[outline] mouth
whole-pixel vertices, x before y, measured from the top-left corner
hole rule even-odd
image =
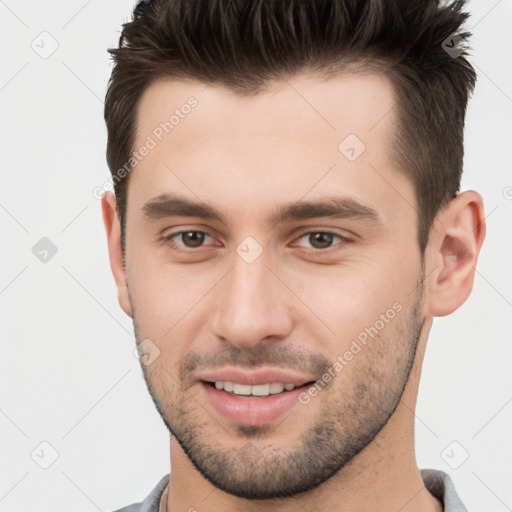
[[[309,381],[303,384],[286,383],[278,382],[272,382],[253,385],[229,381],[202,381],[207,385],[220,391],[223,391],[233,396],[252,398],[258,398],[267,397],[270,395],[277,395],[289,392],[299,388],[307,388],[314,384],[315,381]]]
[[[291,383],[274,382],[262,383],[254,385],[230,381],[207,381],[203,380],[199,382],[209,404],[223,418],[232,423],[240,425],[261,426],[281,418],[287,413],[291,412],[299,403],[299,397],[316,381],[310,381],[295,384]],[[304,413],[306,408],[301,406],[300,414]]]

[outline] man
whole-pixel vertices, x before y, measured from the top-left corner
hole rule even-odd
[[[470,34],[458,32],[468,16],[461,1],[439,6],[437,1],[375,0],[234,0],[201,2],[197,0],[152,0],[138,3],[132,21],[124,25],[107,94],[105,108],[108,137],[107,157],[115,188],[101,199],[110,257],[122,309],[132,317],[145,380],[156,407],[170,433],[171,470],[143,502],[122,511],[337,511],[424,512],[465,510],[447,473],[418,468],[415,461],[414,414],[422,363],[433,318],[448,315],[462,305],[471,292],[477,258],[485,236],[483,201],[476,191],[459,192],[463,158],[463,133],[466,104],[477,78],[462,46]]]

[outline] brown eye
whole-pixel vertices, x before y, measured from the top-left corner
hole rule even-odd
[[[319,232],[317,233],[313,233],[309,234],[308,240],[312,245],[315,248],[319,249],[323,249],[329,246],[333,243],[333,235],[330,233]]]
[[[175,233],[165,237],[166,241],[173,246],[176,246],[184,248],[196,248],[201,247],[204,243],[207,237],[211,238],[208,234],[202,231],[194,230],[188,230]]]
[[[335,233],[319,231],[320,232],[312,232],[306,233],[299,238],[302,239],[306,239],[310,245],[309,244],[309,248],[318,250],[322,250],[330,248],[332,246],[335,239],[338,239],[343,242],[347,240],[343,237]]]
[[[196,247],[201,246],[203,242],[205,237],[205,233],[197,231],[189,231],[181,233],[182,240],[187,247]]]

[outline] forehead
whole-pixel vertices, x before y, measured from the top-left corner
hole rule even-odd
[[[259,94],[241,95],[221,85],[206,85],[195,80],[161,79],[155,81],[146,89],[139,102],[137,114],[137,135],[138,141],[176,113],[179,118],[173,120],[172,137],[176,144],[193,132],[194,136],[204,139],[219,138],[224,135],[273,135],[279,137],[298,137],[304,135],[311,137],[313,128],[317,133],[316,139],[322,139],[327,144],[335,143],[348,133],[355,133],[366,140],[378,138],[393,129],[395,96],[391,82],[384,75],[346,73],[336,75],[328,79],[321,79],[306,75],[269,82]],[[187,104],[193,97],[197,105],[189,109]]]
[[[390,156],[389,143],[395,131],[395,96],[391,82],[382,75],[345,73],[328,79],[320,79],[310,76],[298,76],[269,83],[266,89],[257,94],[243,96],[219,85],[208,85],[193,80],[161,79],[153,82],[143,94],[138,105],[135,150],[144,146],[150,138],[152,149],[136,164],[130,179],[129,195],[139,195],[140,202],[161,193],[178,191],[190,197],[215,197],[218,204],[234,200],[239,202],[240,211],[252,209],[253,214],[266,202],[274,203],[278,196],[283,202],[297,200],[302,194],[318,194],[336,188],[354,197],[373,198],[385,209],[385,202],[396,201],[396,190],[383,190],[381,175],[385,180],[400,179],[396,164]]]

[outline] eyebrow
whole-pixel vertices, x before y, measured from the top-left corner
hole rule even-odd
[[[347,196],[330,196],[320,200],[295,202],[283,205],[267,219],[273,225],[287,222],[324,217],[340,219],[353,219],[369,221],[379,225],[383,223],[381,215],[373,208]],[[164,193],[146,202],[142,208],[145,218],[150,219],[158,219],[176,216],[195,217],[207,220],[214,220],[226,224],[220,212],[205,203],[197,202],[173,193]]]

